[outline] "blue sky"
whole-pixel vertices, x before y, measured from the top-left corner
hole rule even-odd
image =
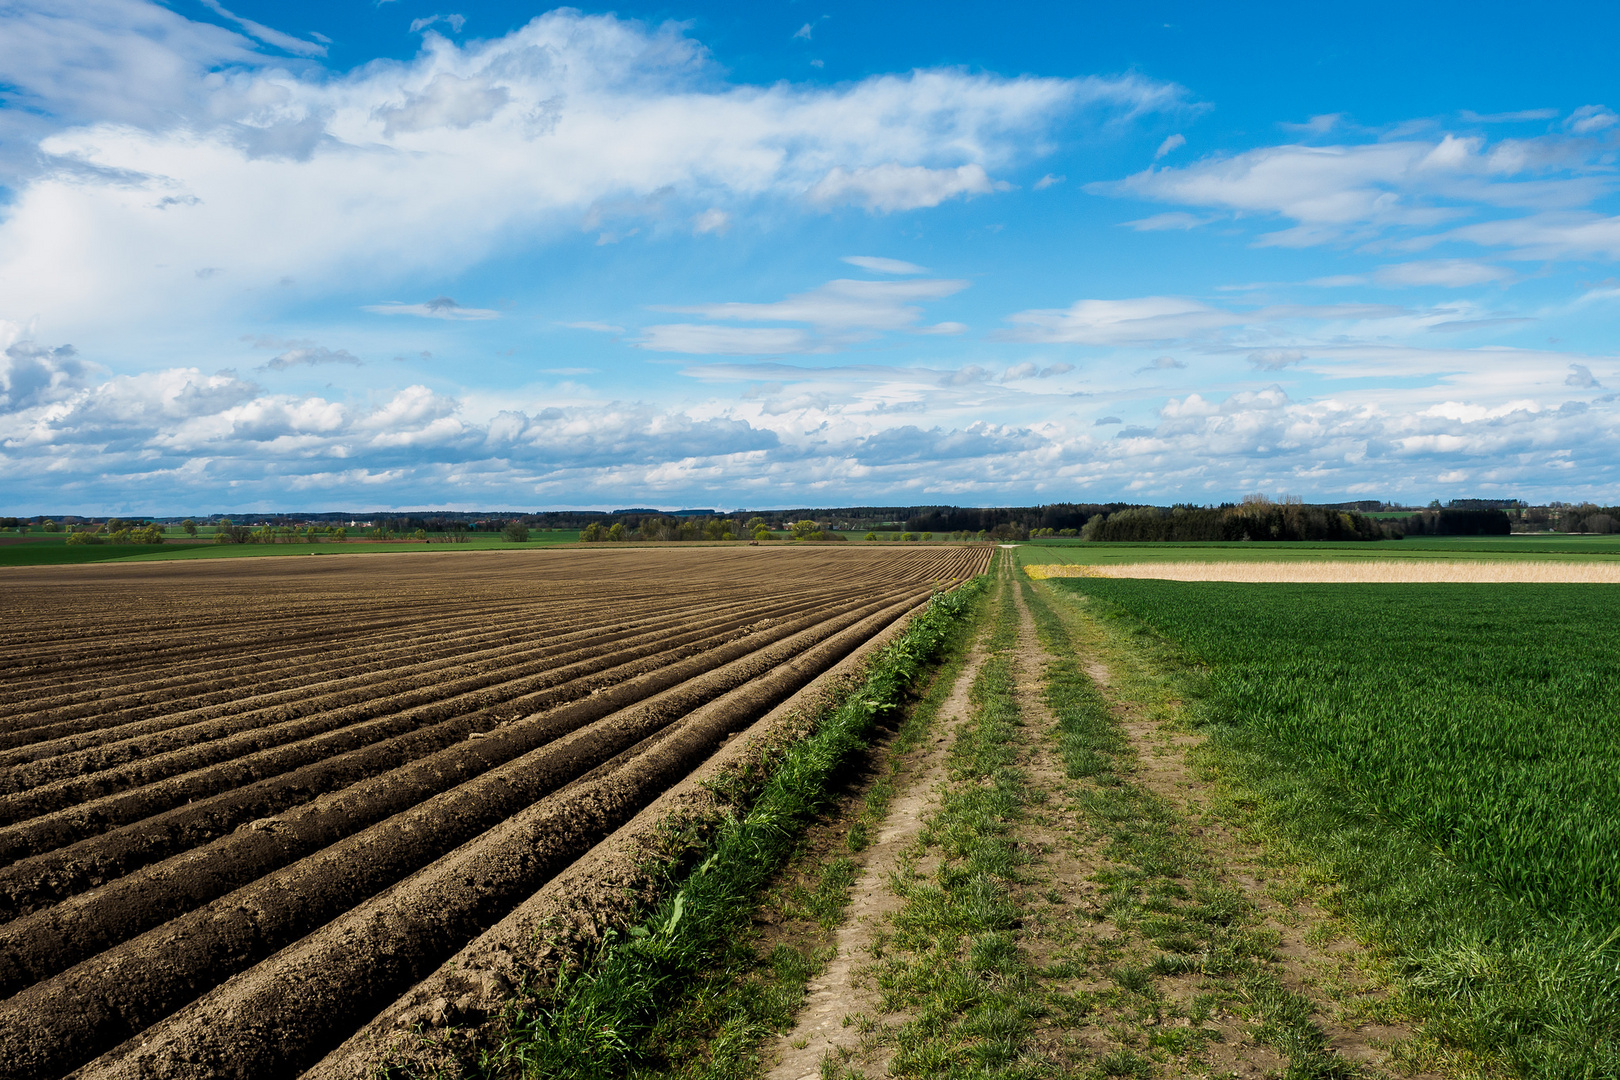
[[[1317,499],[1489,496],[1620,502],[1615,316],[1620,305],[1619,101],[1608,76],[1620,9],[1594,4],[1299,5],[694,3],[562,9],[506,3],[10,0],[0,7],[0,496],[7,512],[798,505],[1232,500],[1252,491]]]

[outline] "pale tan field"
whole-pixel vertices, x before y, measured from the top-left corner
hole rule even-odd
[[[1061,564],[1026,565],[1025,569],[1031,578],[1097,577],[1205,581],[1309,583],[1433,583],[1437,582],[1490,583],[1620,583],[1620,564],[1511,561],[1369,560],[1365,561],[1229,562],[1174,562],[1097,565]]]

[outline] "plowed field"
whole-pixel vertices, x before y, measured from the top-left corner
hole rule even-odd
[[[0,1076],[290,1076],[307,1069],[615,831],[720,748],[925,600],[931,591],[984,570],[990,548],[895,548],[693,548],[383,555],[11,570],[0,581]]]

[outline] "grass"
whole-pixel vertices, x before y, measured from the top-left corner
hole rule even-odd
[[[1231,585],[1085,579],[1055,582],[1116,637],[1153,653],[1210,735],[1200,758],[1228,795],[1228,809],[1312,881],[1319,900],[1372,946],[1398,988],[1396,1006],[1422,1018],[1421,1037],[1408,1052],[1416,1066],[1448,1063],[1459,1071],[1550,1078],[1620,1076],[1620,846],[1620,711],[1612,692],[1620,667],[1613,589],[1599,586],[1377,586]]]
[[[739,1077],[753,1075],[759,1039],[788,1025],[810,975],[827,961],[826,952],[780,944],[759,956],[748,934],[753,911],[773,880],[794,857],[808,828],[829,808],[839,776],[882,728],[900,718],[914,687],[943,653],[960,649],[983,587],[982,580],[940,597],[870,663],[864,683],[818,723],[814,735],[790,747],[746,813],[723,826],[708,845],[703,862],[683,880],[671,882],[666,898],[626,931],[608,933],[600,953],[559,974],[553,985],[530,988],[507,1016],[508,1036],[476,1068],[481,1075],[586,1078],[637,1076]],[[837,925],[855,869],[847,858],[834,858],[822,868],[811,885],[785,889],[779,901],[786,914],[826,927]]]

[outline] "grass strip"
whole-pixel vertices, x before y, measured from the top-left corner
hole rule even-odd
[[[901,1077],[948,1075],[1033,1075],[1041,1063],[1029,1058],[1027,1046],[1035,1021],[1047,1008],[1033,981],[1030,960],[1019,945],[1016,932],[1022,909],[1017,894],[1032,856],[1014,836],[1028,798],[1027,777],[1018,762],[1022,723],[1012,660],[1006,651],[1016,640],[1017,626],[1009,582],[1002,585],[989,644],[991,651],[971,689],[974,712],[959,729],[947,762],[952,786],[918,837],[923,851],[937,851],[941,862],[932,874],[923,874],[909,857],[890,882],[903,907],[891,919],[891,929],[876,936],[870,976],[879,990],[879,1008],[909,1017],[893,1029],[881,1030],[871,1018],[856,1018],[865,1033],[894,1048],[888,1072]],[[825,1062],[823,1076],[848,1075],[841,1062]]]
[[[801,834],[830,802],[831,781],[847,761],[864,749],[879,725],[905,706],[913,687],[960,630],[984,589],[983,577],[932,599],[901,637],[874,656],[863,684],[838,704],[809,737],[790,747],[747,813],[722,825],[709,843],[707,858],[668,897],[627,932],[608,932],[598,953],[582,965],[562,970],[553,986],[536,989],[514,1006],[507,1039],[481,1061],[481,1073],[494,1077],[525,1076],[585,1080],[632,1075],[668,1066],[659,1053],[660,1022],[697,987],[713,990],[702,974],[734,957],[733,947],[747,929],[758,893],[796,852]],[[772,956],[777,978],[752,1001],[731,1001],[733,1015],[711,1015],[718,1027],[708,1047],[712,1061],[746,1065],[740,1052],[765,1030],[789,1021],[815,962],[788,948]],[[849,885],[835,864],[814,905],[822,918]]]

